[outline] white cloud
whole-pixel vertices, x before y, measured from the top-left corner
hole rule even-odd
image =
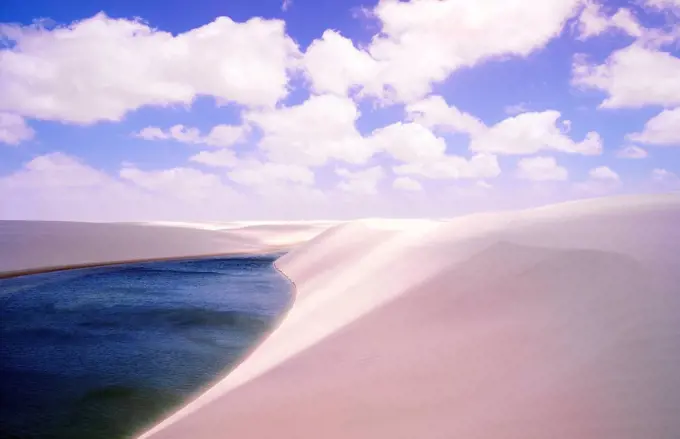
[[[501,172],[496,156],[488,154],[478,154],[469,159],[455,155],[447,154],[447,145],[444,139],[435,135],[427,128],[419,123],[403,123],[399,122],[388,126],[375,130],[367,140],[371,148],[377,152],[385,152],[397,160],[405,163],[392,168],[395,173],[401,175],[417,175],[433,179],[457,179],[490,178],[498,176]],[[430,113],[422,113],[425,120],[433,122],[438,121],[433,125],[438,125],[440,119],[434,119]]]
[[[171,138],[172,128],[169,133],[164,132],[160,127],[149,126],[144,128],[137,133],[133,133],[132,136],[147,140],[166,140]],[[184,129],[183,125],[177,125],[173,127],[176,131],[182,131],[184,134]],[[198,137],[199,133],[197,129],[192,130],[196,130],[195,136]]]
[[[641,133],[634,133],[627,136],[630,140],[648,144],[671,146],[680,146],[680,107],[670,110],[665,110],[648,121]]]
[[[121,172],[126,178],[118,178],[92,167],[75,157],[62,153],[54,152],[34,158],[18,170],[8,175],[0,177],[0,197],[11,209],[0,209],[0,217],[10,219],[77,220],[98,221],[132,221],[169,219],[184,220],[226,219],[246,215],[252,211],[253,206],[247,204],[250,200],[240,196],[222,183],[219,177],[186,168],[145,172],[129,164],[124,166]]]
[[[228,177],[232,180],[242,185],[251,186],[269,186],[287,182],[305,185],[314,185],[314,173],[306,167],[294,164],[288,164],[265,162],[265,163],[255,160],[245,160],[238,163],[238,166],[227,173]]]
[[[417,175],[432,179],[468,179],[491,178],[497,177],[501,172],[496,156],[485,154],[476,154],[469,160],[463,157],[451,155],[444,155],[435,160],[423,162],[419,162],[396,166],[392,169],[396,175]]]
[[[110,178],[106,174],[83,163],[76,158],[60,152],[55,152],[39,156],[26,163],[23,168],[10,176],[2,179],[5,187],[16,189],[25,188],[32,188],[44,186],[58,188],[95,187],[109,182]]]
[[[391,101],[411,102],[425,96],[434,84],[442,81],[459,68],[473,66],[491,58],[503,56],[526,56],[543,47],[561,32],[567,20],[576,13],[581,0],[546,0],[539,2],[527,2],[523,0],[481,0],[475,1],[443,0],[420,0],[409,2],[387,0],[379,2],[371,14],[381,23],[381,33],[375,36],[365,51],[371,57],[366,57],[363,49],[357,49],[347,40],[335,33],[326,33],[322,39],[312,46],[314,50],[307,64],[307,71],[315,90],[339,93],[348,90],[354,86],[361,87],[361,94]]]
[[[545,150],[551,150],[569,153],[588,155],[597,155],[602,153],[602,141],[598,133],[590,131],[582,142],[576,142],[564,133],[571,126],[569,121],[562,122],[565,129],[558,127],[558,121],[561,116],[560,112],[553,110],[549,111],[524,113],[504,120],[478,135],[473,137],[470,146],[471,151],[499,154],[532,154]]]
[[[422,184],[418,181],[412,178],[408,177],[399,177],[394,179],[393,184],[394,188],[406,191],[420,191],[423,189]]]
[[[651,8],[662,9],[668,9],[672,10],[676,12],[680,12],[680,0],[646,0],[645,5]]]
[[[385,151],[398,160],[404,162],[419,162],[436,160],[444,155],[446,150],[446,143],[444,139],[436,136],[428,129],[417,123],[408,123],[404,124],[400,122],[375,130],[370,137],[370,143],[374,150],[379,151]]]
[[[564,181],[568,179],[568,173],[567,169],[558,165],[556,159],[552,157],[538,156],[539,157],[522,158],[518,163],[517,176],[521,179],[536,181]]]
[[[604,195],[612,192],[618,188],[621,184],[621,177],[614,171],[606,166],[600,166],[590,170],[588,174],[588,179],[574,184],[573,188],[577,193],[584,194],[588,196],[597,195]]]
[[[249,126],[237,126],[221,124],[213,127],[206,137],[202,140],[206,145],[220,147],[225,147],[243,141],[246,137],[249,131]]]
[[[313,96],[299,105],[263,111],[255,111],[244,113],[245,120],[260,127],[264,134],[258,146],[265,151],[271,161],[309,166],[320,166],[333,159],[355,164],[363,164],[374,154],[355,127],[355,122],[360,114],[352,100],[332,95]]]
[[[282,11],[286,11],[292,6],[293,2],[293,0],[283,0],[281,7]]]
[[[481,200],[486,199],[492,196],[492,192],[493,186],[483,180],[479,180],[474,182],[460,182],[450,188],[445,192],[449,192],[452,197],[461,198],[465,200],[465,204]]]
[[[674,106],[680,105],[680,59],[667,52],[635,43],[623,49],[616,51],[609,56],[605,63],[598,65],[589,64],[583,55],[575,57],[573,68],[573,85],[600,90],[606,93],[608,97],[600,104],[602,108],[637,108],[649,105]]]
[[[280,180],[276,184],[239,194],[225,184],[220,176],[185,167],[149,171],[141,170],[130,164],[125,165],[118,176],[113,176],[91,167],[77,158],[61,153],[52,153],[37,157],[12,174],[0,177],[0,197],[11,209],[0,209],[0,217],[10,219],[40,219],[106,221],[189,220],[277,219],[284,217],[298,218],[302,215],[314,216],[321,209],[333,207],[319,190],[312,187]]]
[[[617,151],[617,157],[621,158],[632,159],[642,159],[648,157],[648,154],[646,150],[638,146],[631,145],[629,146],[623,147]]]
[[[436,95],[427,97],[423,100],[407,105],[405,109],[409,120],[414,121],[429,128],[438,129],[447,131],[474,134],[484,131],[486,127],[482,121],[472,115],[462,112],[455,107],[447,104],[443,97]]]
[[[212,167],[224,167],[228,168],[235,167],[239,162],[234,152],[228,149],[219,149],[221,150],[209,151],[202,151],[190,157],[189,161]]]
[[[139,21],[110,18],[102,13],[62,28],[47,29],[38,25],[26,26],[2,25],[0,32],[12,43],[0,52],[0,109],[32,118],[87,124],[103,120],[120,121],[127,112],[146,106],[189,105],[198,95],[212,96],[220,103],[233,102],[249,106],[272,106],[288,94],[289,71],[294,65],[299,50],[293,40],[286,35],[284,21],[255,18],[239,24],[226,17],[220,17],[211,23],[176,36],[166,32],[156,30]]]
[[[506,114],[511,115],[515,115],[527,112],[531,111],[530,110],[527,103],[521,102],[521,103],[513,105],[506,106],[504,110]]]
[[[680,181],[680,177],[679,177],[674,173],[665,169],[659,168],[655,168],[652,172],[651,176],[653,181],[662,183],[666,183],[670,182],[674,183]]]
[[[643,29],[638,22],[631,10],[624,8],[618,9],[616,13],[610,17],[606,15],[599,4],[592,1],[588,1],[579,18],[578,28],[579,30],[579,39],[584,40],[601,34],[610,30],[620,30],[633,37],[640,37],[643,33]]]
[[[206,173],[196,169],[184,167],[180,167],[162,170],[144,171],[132,166],[122,167],[118,174],[121,178],[147,191],[194,201],[199,200],[211,200],[218,194],[222,196],[227,193],[232,195],[233,191],[225,185],[217,175]]]
[[[227,147],[244,140],[249,132],[249,126],[218,125],[213,127],[207,135],[203,136],[197,128],[189,127],[179,124],[173,126],[166,131],[158,127],[150,126],[143,129],[139,132],[132,135],[146,140],[174,140],[182,143],[197,144],[219,147]]]
[[[356,86],[368,82],[378,74],[378,64],[367,52],[357,49],[351,40],[332,30],[326,30],[320,39],[314,40],[306,50],[302,63],[305,73],[311,84],[313,90],[317,93],[331,93],[346,96],[350,90]]]
[[[75,158],[59,152],[55,152],[33,158],[22,167],[9,175],[0,177],[0,206],[8,205],[12,208],[0,209],[0,214],[3,219],[110,220],[129,220],[130,206],[146,206],[133,190],[102,172],[87,165]]]
[[[571,122],[565,119],[558,125],[561,113],[554,110],[539,112],[525,112],[506,119],[489,128],[482,121],[447,104],[441,96],[431,96],[423,100],[406,106],[407,117],[422,125],[439,130],[466,133],[471,136],[470,151],[498,154],[533,154],[543,150],[551,150],[569,153],[588,155],[599,155],[602,151],[602,141],[598,133],[590,131],[582,142],[576,142],[567,135],[571,127]]]
[[[5,143],[11,145],[17,145],[22,142],[34,138],[35,132],[26,123],[23,117],[15,114],[0,112],[0,143]]]
[[[599,166],[601,167],[594,168],[589,171],[589,177],[594,180],[613,181],[620,181],[620,176],[610,168],[606,166]]]
[[[651,182],[654,188],[658,190],[665,191],[680,191],[680,176],[673,172],[663,168],[657,168],[652,170],[651,175]]]
[[[379,166],[375,166],[357,171],[351,171],[344,168],[337,168],[335,173],[345,179],[338,184],[338,188],[344,191],[362,195],[373,195],[377,194],[377,185],[385,176],[384,170]]]

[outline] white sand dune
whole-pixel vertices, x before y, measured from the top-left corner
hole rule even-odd
[[[248,224],[182,223],[144,224],[35,221],[0,221],[0,275],[11,273],[62,267],[125,261],[201,256],[234,253],[259,253],[287,249],[311,238],[328,228],[331,224],[303,223],[292,226],[287,223]]]
[[[332,228],[281,258],[276,265],[297,284],[297,300],[282,324],[239,367],[191,403],[140,437],[157,439],[260,438],[354,438],[599,439],[680,438],[680,286],[680,195],[628,197],[565,204],[516,213],[474,215],[449,221],[357,221]]]

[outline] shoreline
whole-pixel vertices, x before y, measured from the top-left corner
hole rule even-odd
[[[69,271],[94,268],[109,267],[138,263],[157,262],[165,262],[198,259],[205,259],[223,257],[232,257],[261,256],[291,250],[292,246],[282,246],[281,248],[271,247],[263,251],[255,251],[225,252],[206,254],[163,257],[137,258],[100,262],[96,262],[69,264],[34,268],[19,270],[0,272],[0,280],[20,277],[32,275],[44,274],[62,271]]]
[[[175,422],[173,418],[187,407],[203,396],[205,392],[212,388],[231,374],[251,357],[269,338],[273,334],[278,330],[288,316],[296,301],[298,293],[298,289],[296,284],[275,262],[271,263],[275,270],[289,282],[291,286],[291,296],[289,304],[283,311],[278,319],[256,344],[255,343],[227,373],[207,385],[202,389],[196,392],[196,395],[192,399],[188,399],[183,405],[172,412],[170,412],[156,422],[140,432],[132,436],[131,439],[145,439],[155,434]]]

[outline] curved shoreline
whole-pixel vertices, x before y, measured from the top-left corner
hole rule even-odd
[[[164,428],[166,423],[172,424],[175,420],[173,418],[187,407],[203,396],[205,392],[214,387],[215,384],[220,382],[238,368],[256,352],[283,323],[294,305],[297,298],[298,289],[296,283],[284,272],[280,269],[275,260],[272,264],[275,270],[289,282],[291,286],[291,298],[289,304],[282,312],[276,321],[257,343],[253,344],[249,350],[245,352],[239,361],[234,363],[231,368],[227,373],[208,384],[202,389],[196,392],[196,394],[193,398],[188,400],[180,407],[173,411],[168,413],[144,430],[135,434],[130,438],[139,439],[144,439],[156,433]]]
[[[128,264],[154,262],[161,262],[178,261],[198,259],[205,259],[223,257],[233,257],[262,256],[290,250],[290,246],[280,247],[282,248],[271,247],[264,251],[252,251],[230,252],[164,257],[138,258],[99,262],[82,263],[41,267],[22,270],[17,270],[0,272],[0,280],[25,276],[43,274],[61,271],[67,271],[123,265]]]
[[[5,282],[8,301],[3,300],[3,315],[8,316],[6,328],[13,334],[6,347],[17,353],[18,362],[6,364],[10,371],[22,369],[22,346],[27,345],[41,347],[33,349],[36,374],[41,372],[42,347],[50,349],[57,343],[61,352],[45,369],[63,378],[53,382],[40,380],[40,375],[31,384],[32,370],[18,375],[7,394],[14,401],[33,401],[30,395],[37,395],[53,423],[35,423],[25,404],[10,402],[8,413],[17,416],[0,430],[13,433],[25,431],[43,432],[66,438],[73,432],[118,431],[128,437],[159,422],[167,413],[178,409],[215,379],[231,370],[251,348],[265,338],[290,306],[293,295],[292,284],[273,267],[273,262],[284,253],[263,255],[124,265],[117,267],[21,278],[14,282]],[[104,395],[100,414],[78,405],[83,397],[94,404],[100,404],[98,391],[110,387],[120,394]],[[79,360],[81,353],[91,345],[100,354],[86,357],[87,367]],[[145,363],[128,370],[128,358],[145,359]],[[83,373],[91,377],[85,382],[77,381]],[[75,416],[79,419],[71,423],[67,416]],[[72,303],[80,310],[73,312]],[[70,366],[60,370],[62,363]]]

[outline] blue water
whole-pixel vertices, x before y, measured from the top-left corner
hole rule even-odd
[[[276,322],[290,302],[291,285],[273,267],[274,256],[244,258],[219,258],[185,261],[145,263],[35,275],[0,281],[0,437],[20,439],[88,439],[129,437],[152,424],[231,369]]]

